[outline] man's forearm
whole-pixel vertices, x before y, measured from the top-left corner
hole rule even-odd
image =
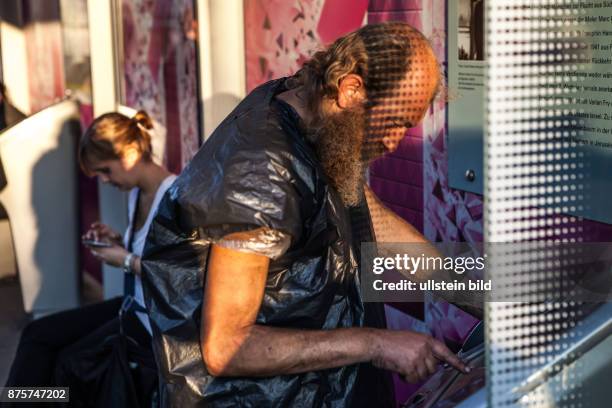
[[[256,317],[262,303],[268,274],[270,259],[259,254],[239,251],[214,244],[210,253],[202,309],[201,334],[200,338],[202,355],[209,373],[215,376],[265,376],[289,374],[330,368],[372,360],[378,341],[372,329],[351,328],[328,330],[307,330],[256,325]]]
[[[440,252],[415,228],[385,206],[366,185],[365,191],[368,207],[370,211],[376,243],[411,243],[415,253],[410,255],[416,256],[435,257],[441,256]],[[458,307],[478,318],[483,318],[484,297],[477,292],[451,292],[442,291],[433,293],[454,304]],[[435,276],[436,270],[419,269],[415,274],[400,269],[399,271],[410,280],[416,282],[425,282]],[[378,255],[386,257],[394,257],[396,253],[395,248],[381,244],[378,248]]]
[[[396,214],[387,208],[368,186],[364,186],[366,200],[371,219],[375,237],[377,242],[384,243],[396,243],[407,242],[414,243],[429,244],[429,242],[419,231]],[[432,253],[437,253],[435,248],[431,246]]]
[[[277,375],[293,374],[339,367],[372,360],[377,348],[375,329],[361,328],[352,328],[328,330],[305,330],[281,328],[257,325],[253,325],[236,334],[223,345],[210,352],[204,351],[205,361],[212,374],[218,376],[250,376],[261,377]]]
[[[463,371],[466,367],[441,343],[428,336],[410,331],[395,331],[370,328],[343,328],[324,330],[309,330],[257,325],[256,318],[263,298],[270,258],[258,254],[248,253],[213,245],[208,262],[208,267],[202,312],[200,341],[203,360],[209,373],[214,376],[248,376],[257,377],[295,374],[351,365],[368,361],[380,368],[397,372],[405,378],[414,382],[423,380],[437,369],[438,362],[445,361]]]

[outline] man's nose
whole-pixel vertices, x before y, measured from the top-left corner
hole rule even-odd
[[[396,151],[399,145],[399,141],[391,143],[391,144],[389,148],[389,152],[391,152],[391,153]]]
[[[107,183],[110,181],[109,177],[106,175],[100,175],[98,176],[101,182],[106,184]]]
[[[401,141],[405,134],[405,130],[402,132],[394,132],[393,134],[383,137],[383,143],[388,152],[394,152],[398,147]]]

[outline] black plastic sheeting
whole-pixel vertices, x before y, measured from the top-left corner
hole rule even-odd
[[[230,233],[268,228],[291,237],[290,248],[275,254],[271,261],[263,301],[256,319],[256,324],[303,329],[326,329],[361,326],[364,319],[364,309],[361,300],[356,256],[352,246],[350,218],[337,193],[329,188],[315,154],[301,132],[300,119],[290,106],[273,97],[284,90],[284,80],[277,80],[264,85],[252,92],[221,124],[168,191],[151,226],[143,258],[143,284],[153,330],[153,343],[160,370],[161,400],[164,406],[288,406],[297,407],[346,406],[350,404],[360,366],[354,365],[296,375],[285,375],[266,378],[228,378],[214,377],[208,374],[200,351],[199,332],[205,270],[210,245]],[[252,247],[253,252],[268,254],[278,248],[278,242],[272,242],[270,248]]]

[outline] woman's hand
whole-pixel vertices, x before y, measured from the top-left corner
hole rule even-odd
[[[123,267],[124,260],[128,254],[128,251],[120,245],[116,244],[110,247],[96,248],[90,249],[93,256],[100,261],[112,266],[119,267]]]
[[[83,240],[90,240],[106,242],[113,243],[118,245],[122,245],[122,236],[107,225],[99,222],[95,222],[91,224],[90,228],[82,237]]]

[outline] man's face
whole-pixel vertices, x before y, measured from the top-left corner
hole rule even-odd
[[[366,168],[371,161],[380,157],[386,152],[392,152],[396,150],[407,129],[416,126],[426,114],[439,86],[440,74],[436,60],[428,47],[424,47],[417,54],[409,71],[395,87],[394,92],[375,101],[374,105],[366,110],[362,105],[351,107],[325,116],[314,137],[319,158],[327,176],[338,191],[345,205],[352,206],[358,204],[361,197]]]
[[[410,69],[402,80],[397,85],[391,94],[375,101],[373,106],[368,110],[366,133],[364,144],[365,158],[375,159],[381,156],[381,151],[392,152],[396,150],[406,133],[407,129],[417,126],[424,118],[435,97],[440,86],[440,71],[436,60],[430,48],[423,47],[416,55]],[[384,150],[380,148],[380,144],[384,145]]]

